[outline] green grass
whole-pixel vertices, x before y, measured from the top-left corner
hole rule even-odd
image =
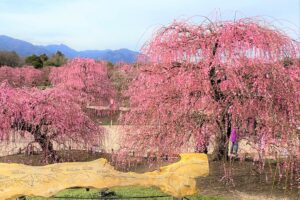
[[[158,189],[153,187],[148,188],[142,187],[118,187],[114,188],[111,188],[110,191],[114,191],[118,197],[135,197],[154,196],[166,196],[166,194],[165,194]],[[32,197],[28,197],[26,198],[32,200],[59,199],[65,199],[62,197],[66,197],[66,200],[71,197],[76,198],[99,198],[99,194],[100,190],[98,189],[91,189],[87,192],[86,189],[66,189],[56,194],[54,197],[61,197],[59,198],[52,198]],[[224,198],[218,197],[208,196],[196,195],[192,195],[194,196],[189,196],[188,199],[195,200],[225,200]],[[173,198],[168,197],[165,197],[161,198],[146,198],[148,199],[167,200]],[[141,198],[140,198],[136,200],[141,200]]]

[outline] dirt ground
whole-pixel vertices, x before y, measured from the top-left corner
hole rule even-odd
[[[272,171],[267,167],[263,173],[259,173],[258,166],[252,162],[248,161],[242,162],[238,161],[234,161],[230,164],[231,163],[225,163],[233,167],[227,169],[227,173],[232,175],[225,181],[224,174],[224,163],[220,161],[215,161],[210,163],[210,175],[207,177],[198,179],[198,185],[199,191],[203,194],[207,195],[222,196],[227,199],[240,200],[251,200],[258,199],[263,200],[268,199],[273,200],[278,199],[285,200],[300,200],[300,190],[296,188],[287,187],[288,183],[286,183],[283,179],[280,183],[277,179],[273,179],[275,166],[271,166]]]
[[[257,200],[255,199],[264,200],[300,200],[300,190],[295,188],[287,187],[288,184],[284,181],[279,182],[273,178],[274,172],[273,165],[269,165],[267,170],[263,173],[259,173],[257,165],[252,162],[246,161],[242,162],[238,161],[227,162],[225,163],[221,161],[212,161],[209,163],[210,173],[209,177],[204,177],[198,178],[197,183],[200,193],[204,195],[221,196],[229,200]],[[80,161],[90,161],[99,158],[106,158],[111,161],[111,155],[102,153],[94,153],[86,151],[72,150],[74,151],[62,151],[58,152],[61,157],[63,157],[65,162]],[[42,154],[34,155],[17,154],[3,157],[0,157],[0,162],[11,163],[21,163],[29,165],[45,165],[41,162]],[[149,161],[145,160],[139,164],[124,168],[119,168],[119,170],[126,171],[134,171],[140,173],[157,169],[161,166],[169,164],[171,162],[176,162],[176,157],[173,160],[165,161],[158,160],[154,161],[153,160]]]

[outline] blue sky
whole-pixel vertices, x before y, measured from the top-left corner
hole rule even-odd
[[[111,49],[128,48],[134,50],[139,50],[143,43],[148,40],[153,32],[163,25],[169,24],[175,19],[182,19],[191,18],[191,21],[198,22],[204,19],[199,16],[207,16],[211,18],[217,17],[226,20],[231,20],[235,18],[248,17],[263,17],[285,31],[292,37],[299,40],[300,36],[300,0],[0,0],[0,35],[7,35],[34,43],[43,45],[48,44],[58,44],[63,43],[72,47],[78,50],[95,49]]]

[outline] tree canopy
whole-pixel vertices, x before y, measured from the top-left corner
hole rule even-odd
[[[0,77],[1,81],[0,92],[0,140],[7,140],[12,132],[18,133],[23,137],[32,137],[34,142],[38,143],[46,156],[44,161],[49,162],[59,161],[54,145],[65,145],[69,142],[77,142],[88,145],[101,145],[104,133],[104,129],[89,117],[85,110],[88,103],[108,103],[114,96],[114,92],[110,84],[107,74],[105,63],[97,63],[93,60],[81,59],[76,59],[59,68],[52,68],[49,77],[52,85],[41,90],[32,83],[45,75],[41,70],[27,67],[15,69],[7,67],[0,68],[0,72],[5,77]],[[21,75],[24,80],[20,79]]]
[[[115,93],[107,73],[106,62],[97,62],[92,59],[82,59],[78,58],[72,60],[63,66],[58,68],[52,68],[49,77],[50,81],[53,86],[58,87],[71,93],[75,96],[77,96],[77,99],[87,104],[109,105],[110,99],[113,99],[115,97]]]
[[[21,65],[21,59],[16,52],[12,51],[13,52],[4,51],[0,51],[0,66],[7,66],[16,67]]]
[[[208,21],[198,24],[190,24],[186,22],[175,22],[168,26],[161,28],[147,44],[142,49],[142,64],[138,70],[138,74],[129,87],[127,94],[130,99],[131,111],[123,116],[122,121],[127,125],[131,125],[137,134],[129,132],[124,137],[123,149],[132,149],[137,153],[142,155],[149,151],[153,151],[159,154],[172,154],[181,152],[184,147],[188,145],[202,152],[206,152],[209,140],[213,136],[216,141],[214,157],[219,158],[225,155],[227,150],[226,146],[232,127],[239,128],[240,138],[247,138],[259,145],[259,149],[266,150],[272,145],[280,144],[289,147],[290,155],[300,156],[295,143],[296,133],[296,127],[300,125],[299,98],[300,86],[299,65],[296,61],[299,57],[299,43],[274,28],[250,19],[242,19],[235,21]],[[286,66],[283,61],[287,58],[292,62]]]
[[[36,86],[42,84],[43,80],[43,72],[31,66],[27,66],[15,68],[10,67],[6,66],[4,66],[0,68],[0,82],[2,82],[7,81],[11,86],[18,87],[31,87]]]

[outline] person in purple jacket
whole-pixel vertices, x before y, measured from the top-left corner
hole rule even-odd
[[[236,155],[237,155],[238,147],[238,141],[237,128],[233,128],[230,135],[228,149],[228,154],[229,156]]]

